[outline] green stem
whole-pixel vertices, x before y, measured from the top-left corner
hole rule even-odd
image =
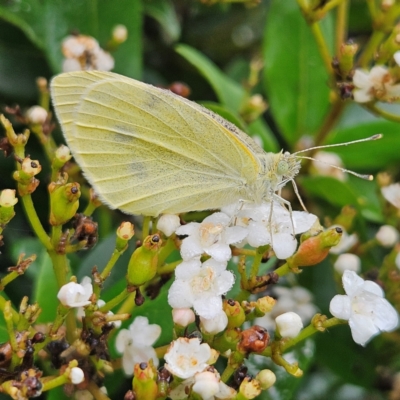
[[[368,68],[369,63],[373,60],[374,56],[378,47],[385,37],[385,33],[384,32],[379,30],[375,30],[372,35],[365,48],[361,55],[359,60],[359,64],[361,68]]]
[[[31,226],[39,240],[48,251],[52,251],[53,249],[50,239],[43,227],[39,219],[34,206],[31,195],[26,195],[21,198],[24,209]]]
[[[159,275],[163,275],[168,274],[174,272],[177,266],[181,263],[182,263],[182,260],[179,260],[177,261],[162,265],[161,267],[157,268],[157,274]]]
[[[111,310],[120,303],[130,294],[127,290],[126,287],[123,291],[116,296],[101,307],[100,308],[99,310],[102,312],[107,312]]]
[[[338,6],[336,18],[335,41],[335,51],[337,55],[340,50],[341,45],[346,42],[348,23],[348,8],[349,4],[348,0],[343,0]]]
[[[310,27],[311,31],[316,41],[318,49],[327,70],[330,75],[333,75],[333,69],[331,64],[332,62],[332,57],[329,51],[327,44],[320,28],[319,22],[315,22],[310,25]]]
[[[104,280],[108,277],[111,272],[112,269],[115,265],[120,256],[122,255],[124,251],[118,251],[116,248],[107,264],[103,270],[100,275],[101,279]]]

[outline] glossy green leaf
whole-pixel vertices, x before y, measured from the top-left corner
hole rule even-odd
[[[282,134],[289,143],[293,144],[303,135],[313,135],[319,127],[329,107],[329,98],[328,75],[310,30],[299,10],[296,0],[272,0],[265,26],[263,50],[265,87],[272,114]],[[321,24],[325,39],[331,49],[332,37],[332,19],[329,13]]]
[[[176,52],[182,56],[196,68],[210,84],[213,88],[220,102],[229,109],[234,112],[238,112],[245,97],[244,89],[236,82],[227,76],[211,61],[201,53],[195,49],[183,44],[180,44],[175,47]]]
[[[277,152],[280,150],[279,145],[277,141],[275,136],[263,118],[260,117],[248,125],[247,131],[251,136],[256,135],[261,139],[262,145],[265,151],[270,152]]]
[[[334,131],[326,143],[329,144],[346,142],[369,137],[379,133],[383,133],[383,138],[379,140],[335,148],[331,150],[339,155],[342,159],[346,168],[351,169],[357,172],[364,172],[371,173],[381,168],[385,168],[391,164],[395,165],[400,163],[400,124],[393,122],[382,120],[378,120],[352,126]]]
[[[148,0],[144,2],[144,13],[148,15],[158,21],[163,31],[164,35],[164,39],[169,43],[177,41],[180,37],[181,31],[180,25],[175,10],[174,5],[172,1],[164,0]]]
[[[33,297],[34,301],[38,303],[42,310],[37,321],[39,323],[48,323],[54,321],[56,314],[57,307],[59,303],[57,298],[58,290],[58,286],[54,272],[52,262],[49,256],[44,249],[38,256],[38,260],[40,263],[39,273],[34,282],[35,282]]]
[[[83,2],[55,0],[26,0],[22,2],[13,1],[0,3],[0,17],[15,25],[21,29],[33,43],[44,52],[54,72],[60,72],[62,59],[61,48],[61,41],[74,30],[79,30],[80,33],[93,36],[99,40],[103,47],[110,38],[113,25],[124,24],[128,30],[128,40],[122,44],[115,54],[116,64],[115,71],[134,77],[141,77],[141,1],[122,0],[117,2],[111,2],[96,0]]]

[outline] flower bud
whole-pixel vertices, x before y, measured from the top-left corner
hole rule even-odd
[[[128,36],[128,31],[125,25],[119,24],[113,28],[112,34],[112,38],[115,42],[120,44],[126,41]]]
[[[48,188],[50,195],[50,217],[49,221],[51,225],[55,226],[64,224],[74,216],[79,206],[79,198],[81,194],[80,190],[80,186],[77,182],[59,185],[53,182],[49,184]]]
[[[361,262],[360,258],[356,255],[349,253],[344,253],[340,255],[339,256],[335,262],[334,265],[335,270],[341,275],[343,274],[345,270],[350,270],[356,272],[360,272],[361,268]]]
[[[180,220],[179,216],[172,214],[163,214],[159,219],[157,223],[157,229],[158,229],[164,233],[167,237],[171,236],[181,224],[180,225]]]
[[[46,120],[48,116],[48,112],[42,107],[38,106],[34,106],[30,108],[29,108],[26,114],[26,118],[28,119],[28,123],[37,125],[35,124],[43,125]]]
[[[145,238],[143,245],[136,249],[132,255],[128,265],[127,278],[128,284],[135,287],[139,287],[153,278],[157,272],[158,252],[162,245],[162,241],[158,233]]]
[[[259,382],[262,390],[266,390],[273,386],[276,381],[276,376],[272,371],[268,369],[264,369],[259,372],[256,376],[256,378]]]
[[[293,312],[287,312],[280,315],[275,319],[277,329],[282,337],[289,338],[293,338],[297,336],[300,332],[303,327],[302,321],[299,315]]]
[[[64,306],[74,308],[79,307],[83,307],[90,304],[91,302],[89,299],[93,292],[93,288],[91,283],[85,283],[82,285],[72,281],[67,284],[62,286],[59,291],[57,297]]]
[[[340,49],[339,62],[339,71],[343,78],[349,77],[354,66],[354,57],[358,49],[358,45],[352,42],[348,42],[341,45]]]
[[[173,322],[178,325],[182,327],[187,327],[187,326],[195,321],[195,315],[192,309],[188,308],[174,308],[172,311]]]
[[[328,255],[330,248],[338,244],[340,240],[343,231],[339,226],[325,231],[316,236],[311,237],[307,239],[300,244],[299,248],[295,254],[287,260],[291,267],[306,266],[312,266],[322,261]]]
[[[20,174],[21,179],[29,179],[36,175],[40,172],[42,168],[38,160],[31,160],[30,157],[26,157],[22,162]]]
[[[382,225],[376,234],[375,238],[379,243],[381,245],[388,248],[394,246],[398,240],[399,238],[399,232],[393,226],[387,225]]]
[[[208,399],[213,398],[219,391],[219,380],[213,372],[209,371],[205,371],[196,374],[194,378],[195,382],[192,388],[193,391],[199,395],[203,399]]]
[[[134,377],[132,383],[133,389],[136,395],[136,399],[156,400],[158,393],[158,387],[156,382],[157,378],[157,370],[154,366],[151,359],[148,363],[144,362],[135,364],[134,369]]]
[[[15,214],[14,210],[14,206],[18,201],[18,200],[15,196],[15,190],[7,189],[5,189],[1,192],[0,197],[0,225],[5,225],[13,218]]]
[[[250,377],[246,376],[242,382],[239,388],[239,393],[243,395],[245,399],[252,399],[258,396],[261,392],[261,387],[259,381]]]
[[[264,297],[257,299],[256,304],[258,311],[264,314],[270,312],[273,308],[276,303],[276,299],[273,298],[269,296],[264,296]]]
[[[122,251],[126,249],[128,241],[133,237],[135,233],[134,230],[134,225],[130,222],[126,221],[121,223],[121,224],[118,228],[116,233],[117,235],[116,244],[116,248],[118,251]]]
[[[239,327],[243,324],[246,318],[244,310],[239,303],[240,302],[230,299],[226,300],[224,300],[223,305],[223,309],[225,313],[228,318],[228,328],[232,328]]]
[[[65,165],[65,163],[69,161],[72,157],[70,151],[68,147],[64,145],[62,145],[55,151],[55,156],[53,160],[53,168],[60,169]]]
[[[76,385],[82,383],[84,380],[84,373],[82,369],[78,367],[73,367],[70,372],[69,377],[69,378],[74,385]]]
[[[200,327],[203,329],[201,330],[207,334],[214,335],[218,333],[223,331],[226,327],[228,323],[228,318],[225,312],[221,311],[218,315],[213,318],[207,319],[200,317]]]

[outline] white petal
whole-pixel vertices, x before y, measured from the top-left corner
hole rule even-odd
[[[125,349],[130,341],[131,341],[131,336],[130,332],[126,329],[121,329],[118,334],[116,338],[115,344],[116,348],[119,353],[124,353]]]
[[[232,254],[231,250],[229,246],[229,245],[222,243],[219,242],[207,248],[205,252],[217,261],[222,262],[226,262],[231,258]]]
[[[351,297],[356,294],[359,289],[363,286],[365,281],[354,272],[354,271],[347,270],[343,273],[342,280],[343,286],[346,293],[348,295]]]
[[[297,241],[293,235],[285,233],[281,234],[279,233],[273,235],[273,241],[272,245],[276,256],[279,259],[286,259],[293,255],[296,250],[297,245]]]
[[[207,319],[211,319],[217,316],[222,310],[222,298],[219,296],[203,296],[201,299],[195,300],[193,305],[196,313],[202,317]]]
[[[395,309],[386,299],[382,298],[377,298],[374,303],[374,315],[372,320],[377,327],[382,331],[390,332],[398,327],[399,321],[398,313]]]
[[[354,314],[349,321],[349,325],[351,329],[351,333],[354,341],[359,344],[363,346],[371,339],[379,333],[379,329],[374,325],[370,318],[358,314]]]
[[[175,280],[171,286],[168,293],[168,301],[169,305],[173,308],[188,308],[192,307],[193,303],[193,295],[188,283],[180,280]]]
[[[232,287],[234,283],[235,279],[235,277],[232,272],[231,272],[227,270],[221,273],[217,280],[218,288],[218,294],[221,295],[226,294]]]
[[[176,279],[188,280],[195,276],[199,273],[201,266],[201,261],[199,260],[188,260],[190,261],[185,261],[178,265],[175,270],[175,275]]]
[[[329,310],[331,314],[337,318],[345,320],[349,320],[350,317],[352,312],[351,306],[351,302],[349,296],[343,295],[337,295],[332,298],[332,299],[330,303]]]
[[[235,227],[228,227],[225,231],[224,235],[224,239],[225,243],[229,244],[233,244],[238,243],[244,239],[247,235],[248,234],[248,230],[246,228],[238,226],[233,226]]]
[[[310,229],[317,219],[317,216],[314,215],[307,212],[295,211],[294,211],[292,216],[294,224],[295,229],[295,233],[297,234],[305,232]]]
[[[258,247],[270,243],[270,234],[267,228],[264,226],[258,223],[250,223],[248,229],[249,234],[248,232],[247,240],[251,247]]]
[[[367,71],[356,69],[354,74],[353,77],[353,83],[356,87],[361,88],[365,88],[365,87],[369,89],[371,86],[369,75]]]
[[[397,208],[400,208],[400,183],[396,183],[381,188],[382,196],[383,194],[384,198]]]
[[[183,260],[190,260],[193,258],[198,257],[202,255],[204,251],[203,247],[201,245],[199,238],[195,235],[187,237],[183,240],[181,245],[180,252]]]
[[[365,291],[372,293],[379,297],[384,297],[384,292],[382,288],[376,283],[372,281],[368,280],[365,280],[362,286],[362,290]]]
[[[204,223],[223,224],[221,225],[227,226],[229,223],[231,218],[226,214],[222,212],[216,212],[212,214],[204,219],[203,222]]]
[[[201,224],[196,222],[192,222],[185,225],[180,226],[176,231],[176,234],[180,236],[187,235],[192,235],[198,232],[200,225]]]
[[[354,90],[353,91],[353,97],[355,102],[361,103],[365,103],[369,102],[373,100],[373,96],[367,90],[363,89],[356,89]]]

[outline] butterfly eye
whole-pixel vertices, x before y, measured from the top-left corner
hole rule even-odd
[[[287,162],[287,161],[282,160],[278,162],[277,167],[276,173],[279,175],[283,175],[287,174],[288,170],[289,170],[289,166]]]

